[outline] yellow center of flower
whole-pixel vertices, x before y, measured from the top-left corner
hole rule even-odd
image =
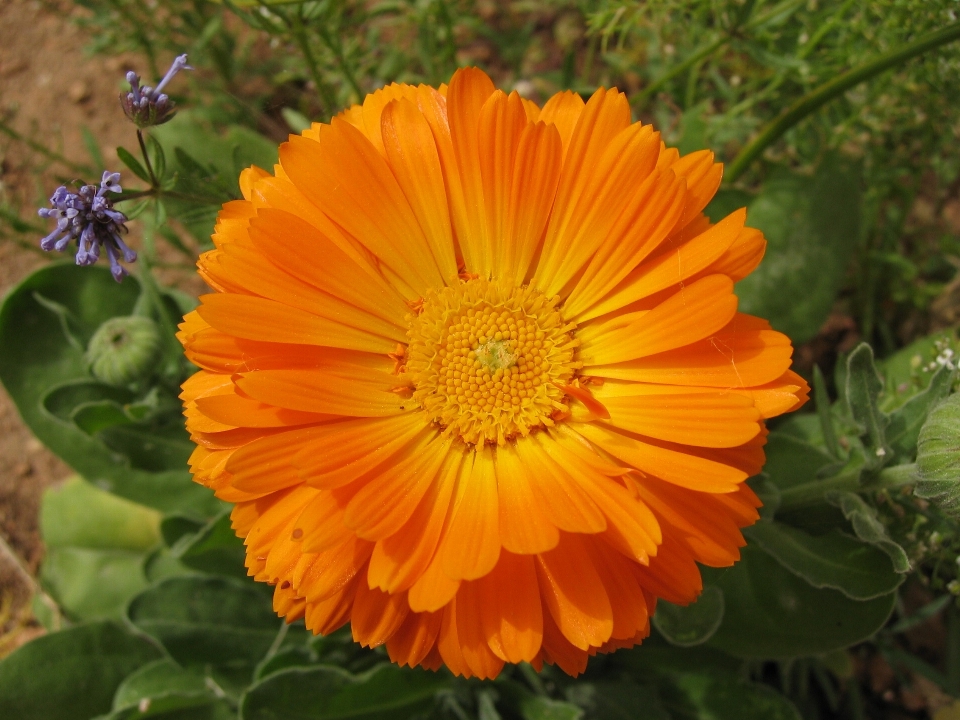
[[[413,385],[413,398],[430,417],[446,431],[458,434],[466,443],[480,445],[487,443],[503,444],[538,427],[554,425],[554,416],[567,412],[562,387],[568,384],[581,364],[574,359],[578,342],[571,334],[576,325],[565,322],[556,307],[560,298],[549,298],[531,287],[509,287],[482,279],[474,279],[425,295],[418,315],[411,317],[405,373]]]

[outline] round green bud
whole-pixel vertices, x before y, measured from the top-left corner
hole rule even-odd
[[[86,352],[85,359],[94,377],[106,384],[117,387],[127,386],[149,376],[160,360],[162,341],[161,334],[155,322],[147,317],[131,316],[113,317],[101,325],[91,339]]]
[[[920,479],[915,489],[915,494],[920,497],[930,499],[945,509],[953,511],[960,510],[960,395],[954,394],[945,399],[928,416],[920,432],[918,444],[917,465]]]

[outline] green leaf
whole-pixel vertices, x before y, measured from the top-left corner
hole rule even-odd
[[[893,607],[895,593],[864,602],[852,600],[836,590],[816,588],[785,568],[759,547],[748,545],[741,550],[742,558],[735,566],[724,570],[703,569],[704,581],[717,585],[724,591],[725,611],[723,623],[707,644],[737,656],[752,658],[785,658],[824,653],[853,644],[870,636],[884,625]]]
[[[742,311],[769,319],[774,328],[788,334],[795,343],[803,343],[815,336],[830,312],[837,294],[844,283],[847,267],[860,234],[860,173],[855,169],[843,166],[835,156],[829,156],[811,177],[784,171],[774,174],[764,185],[762,191],[748,206],[748,224],[764,232],[768,245],[764,260],[754,272],[736,285]],[[717,221],[721,210],[729,210],[719,205],[709,208],[711,220]]]
[[[130,276],[118,285],[107,269],[102,267],[79,267],[73,264],[53,264],[35,271],[11,291],[0,307],[0,379],[26,423],[41,442],[96,486],[127,498],[164,511],[180,511],[201,516],[217,512],[218,504],[210,491],[193,483],[185,464],[176,469],[154,473],[131,467],[129,459],[83,431],[71,421],[49,411],[43,404],[51,402],[51,391],[68,383],[90,383],[83,356],[83,347],[99,326],[110,317],[131,314],[141,292],[136,278]],[[72,328],[79,340],[77,347],[65,337],[59,317],[37,301],[37,295],[70,310]]]
[[[21,720],[85,720],[110,711],[115,691],[125,676],[143,665],[160,657],[161,651],[147,640],[129,633],[118,624],[111,622],[100,622],[75,627],[40,637],[18,649],[0,663],[0,717]]]
[[[128,606],[128,617],[135,626],[160,641],[175,660],[185,666],[209,663],[217,665],[249,665],[252,674],[252,666],[264,656],[275,638],[281,623],[273,611],[269,597],[254,584],[214,577],[186,576],[166,579],[135,597]]]
[[[656,689],[649,685],[639,685],[629,680],[619,681],[579,682],[569,686],[566,693],[569,700],[584,709],[589,720],[636,720],[640,717],[644,720],[672,720],[662,705]],[[524,715],[527,720],[536,720],[533,716]]]
[[[659,710],[662,706],[673,720],[781,720],[801,720],[797,710],[787,698],[767,686],[744,681],[741,663],[728,655],[706,646],[684,649],[662,644],[656,636],[651,636],[641,647],[617,653],[613,662],[625,664],[630,674],[655,683],[659,702],[653,706],[652,718],[664,717]],[[637,713],[631,717],[647,718],[643,713]]]
[[[957,352],[958,344],[955,329],[935,333],[917,340],[888,357],[878,362],[878,368],[885,379],[885,394],[883,409],[889,411],[928,386],[935,372],[941,366],[935,361],[942,349]]]
[[[904,581],[904,576],[894,571],[889,556],[875,546],[858,540],[837,530],[821,536],[815,536],[780,523],[759,523],[743,531],[749,540],[756,543],[783,566],[815,587],[836,589],[853,600],[869,600],[892,593]]]
[[[781,493],[779,487],[770,480],[769,476],[765,471],[748,479],[747,481],[748,485],[762,502],[762,506],[758,509],[761,519],[767,521],[772,521],[781,503]]]
[[[117,147],[116,152],[118,157],[137,177],[146,182],[150,182],[149,174],[146,169],[139,160],[123,147]]]
[[[285,107],[281,109],[281,114],[284,120],[294,133],[299,133],[311,127],[312,123],[305,115],[292,108]]]
[[[879,409],[878,402],[879,396],[883,389],[883,384],[875,368],[872,349],[867,343],[862,343],[848,356],[845,395],[851,416],[860,428],[860,438],[863,445],[866,458],[865,470],[877,470],[892,459],[892,451],[886,443],[885,432],[889,419]]]
[[[520,702],[520,709],[521,717],[525,720],[580,720],[584,715],[584,710],[576,704],[534,695],[529,695]],[[597,715],[591,717],[603,717]]]
[[[706,585],[697,601],[685,607],[672,604],[662,600],[658,602],[653,621],[657,629],[671,644],[683,647],[699,645],[709,640],[719,627],[723,619],[724,611],[724,594],[717,586]]]
[[[199,242],[208,242],[220,204],[228,200],[240,197],[238,177],[241,170],[252,164],[271,169],[278,158],[276,143],[245,127],[232,125],[225,133],[218,133],[196,113],[183,111],[172,121],[154,129],[151,133],[159,142],[168,157],[176,160],[173,166],[177,179],[173,189],[179,193],[194,196],[194,202],[165,198],[164,202],[172,217],[182,222]]]
[[[887,441],[895,453],[896,457],[905,462],[913,461],[916,457],[920,431],[930,413],[950,392],[956,377],[956,371],[949,367],[943,365],[934,373],[926,389],[914,396],[892,413],[886,433]]]
[[[911,568],[909,560],[903,548],[889,537],[885,528],[878,518],[876,510],[865,502],[859,495],[849,492],[832,491],[826,494],[827,501],[839,508],[847,520],[849,520],[858,538],[875,545],[885,552],[890,557],[895,571],[899,573],[909,572]]]
[[[271,675],[247,691],[241,703],[240,720],[338,720],[345,717],[354,720],[405,720],[431,707],[437,692],[450,684],[449,674],[387,665],[381,665],[361,675],[353,675],[337,667],[294,668]]]
[[[159,542],[159,512],[122,499],[98,489],[75,476],[59,488],[48,489],[44,494],[39,524],[48,550],[40,574],[41,584],[73,620],[120,619],[127,601],[148,585],[142,567],[147,550]]]
[[[142,552],[154,546],[160,539],[159,528],[161,516],[157,511],[115,496],[97,488],[78,477],[73,477],[59,486],[45,490],[40,513],[40,525],[45,544],[48,548],[73,546],[94,549],[118,549]]]
[[[118,710],[139,705],[143,699],[155,699],[164,695],[197,696],[210,695],[210,689],[203,674],[192,670],[185,669],[168,659],[162,659],[145,665],[125,678],[114,695],[113,709]]]
[[[840,460],[842,456],[838,442],[825,379],[819,365],[814,365],[814,380],[813,384],[817,414],[820,422],[822,436],[827,450],[834,459]]]
[[[782,490],[815,480],[821,470],[837,462],[823,450],[797,437],[774,431],[769,434],[765,448],[766,460],[764,472],[774,484]]]
[[[915,490],[917,496],[931,500],[949,512],[956,513],[960,505],[960,395],[955,394],[946,399],[930,413],[919,434],[917,461],[921,481],[917,483]]]
[[[245,550],[242,540],[238,538],[231,526],[230,511],[225,511],[220,515],[213,519],[204,527],[194,534],[181,537],[172,548],[172,552],[185,566],[208,573],[239,577],[247,577],[245,565]]]

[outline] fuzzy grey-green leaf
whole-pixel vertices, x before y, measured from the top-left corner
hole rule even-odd
[[[946,510],[956,513],[960,505],[960,395],[954,394],[945,400],[930,413],[919,434],[917,457],[917,464],[921,480],[916,484],[915,492],[919,497],[930,499]]]

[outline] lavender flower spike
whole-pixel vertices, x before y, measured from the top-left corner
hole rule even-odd
[[[48,251],[64,251],[73,239],[77,241],[76,263],[82,266],[96,263],[104,246],[110,262],[111,273],[119,283],[129,272],[118,262],[121,256],[127,264],[136,260],[137,254],[123,242],[121,235],[127,232],[126,216],[113,208],[107,193],[121,192],[120,174],[104,171],[99,188],[93,185],[82,185],[75,194],[63,186],[58,188],[50,199],[51,208],[41,208],[38,212],[40,217],[57,219],[57,228],[40,241],[41,249]]]
[[[126,115],[140,128],[146,128],[162,124],[173,118],[175,114],[175,104],[162,91],[177,73],[182,70],[193,70],[191,66],[187,65],[187,55],[183,54],[176,58],[167,72],[155,88],[140,85],[140,78],[135,72],[130,71],[126,74],[126,78],[131,87],[131,91],[120,94],[120,101]]]

